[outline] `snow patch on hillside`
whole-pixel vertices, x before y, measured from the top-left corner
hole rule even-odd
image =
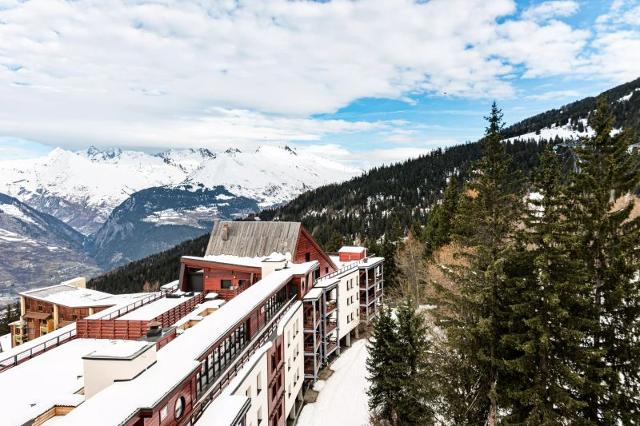
[[[618,99],[617,102],[624,102],[629,101],[634,94],[636,92],[640,91],[640,88],[636,88],[628,94]]]
[[[23,222],[30,223],[36,225],[33,219],[24,214],[19,207],[12,204],[0,204],[0,213],[4,213],[10,216],[12,216]]]
[[[200,228],[205,228],[201,221],[205,221],[209,222],[218,215],[218,206],[200,206],[194,209],[167,209],[155,212],[147,216],[142,219],[143,222],[152,223],[156,226],[173,225],[182,225]]]

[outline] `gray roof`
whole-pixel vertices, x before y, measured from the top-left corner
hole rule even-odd
[[[215,221],[205,255],[231,255],[245,257],[267,256],[274,252],[281,253],[289,252],[294,254],[301,226],[300,222],[240,221]],[[225,225],[228,229],[228,235],[225,241],[223,237]]]

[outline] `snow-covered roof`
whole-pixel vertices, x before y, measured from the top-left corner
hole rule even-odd
[[[74,394],[84,387],[84,374],[82,357],[106,344],[110,344],[108,340],[92,339],[74,339],[62,345],[0,373],[0,389],[11,390],[3,393],[0,399],[0,413],[2,413],[2,423],[7,425],[20,424],[27,422],[55,405],[65,405],[69,398],[74,398]]]
[[[278,334],[282,334],[284,327],[302,307],[302,302],[298,301],[296,301],[291,307],[283,316],[279,322],[277,332]]]
[[[165,284],[160,287],[163,290],[170,290],[178,287],[179,283],[179,280],[175,280],[171,282]]]
[[[319,298],[323,293],[324,289],[319,287],[315,287],[313,288],[307,292],[303,298],[303,300],[315,300]]]
[[[242,368],[225,389],[211,404],[202,415],[196,424],[198,426],[228,426],[234,423],[238,416],[245,408],[246,403],[250,401],[243,395],[234,395],[238,388],[251,372],[257,363],[272,346],[272,342],[268,342],[259,348],[249,359]],[[294,305],[291,310],[295,309]]]
[[[118,303],[118,298],[111,294],[91,289],[81,288],[66,284],[56,285],[28,291],[20,293],[20,295],[44,301],[55,304],[71,307],[110,306]]]
[[[161,315],[195,296],[186,296],[184,297],[164,297],[134,310],[120,317],[121,320],[132,320],[149,321]]]
[[[247,410],[250,403],[250,399],[243,395],[220,395],[214,400],[204,412],[200,418],[195,424],[197,426],[227,426],[236,424],[243,413]]]
[[[127,359],[134,358],[141,353],[144,352],[156,344],[145,341],[125,340],[109,340],[108,342],[83,357],[86,358],[97,358],[102,359],[106,358],[123,359]]]
[[[364,253],[366,250],[366,248],[361,246],[342,246],[338,251],[338,253]]]
[[[361,269],[367,269],[380,263],[384,262],[384,257],[368,257],[358,261],[358,267]]]
[[[67,415],[67,419],[74,424],[113,425],[119,424],[130,417],[140,408],[154,406],[177,385],[199,366],[198,360],[213,344],[226,334],[240,321],[260,305],[268,297],[277,291],[295,275],[293,268],[287,268],[273,272],[222,306],[215,314],[206,316],[195,326],[187,329],[161,349],[157,355],[157,362],[134,380],[115,383],[98,393]],[[312,262],[307,262],[306,267],[310,267]]]

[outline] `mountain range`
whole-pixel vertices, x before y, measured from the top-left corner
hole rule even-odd
[[[73,234],[73,244],[69,241],[63,246],[54,237],[50,246],[65,247],[70,259],[82,260],[92,275],[166,249],[180,242],[208,232],[215,218],[233,219],[284,203],[300,193],[324,184],[345,180],[360,174],[360,170],[288,147],[263,146],[255,150],[243,151],[233,148],[217,153],[204,149],[171,150],[158,153],[91,148],[76,152],[57,148],[42,158],[26,160],[0,161],[0,193],[24,214],[19,227],[9,213],[15,210],[0,210],[0,223],[12,223],[11,227],[0,226],[0,234],[13,239],[13,246],[26,255],[31,251],[33,260],[39,253],[33,244],[45,228],[52,235],[58,235],[61,228]],[[57,280],[57,275],[46,278],[34,273],[24,275],[23,263],[10,256],[11,248],[7,245],[0,253],[4,260],[0,289],[20,283],[20,288]],[[79,270],[66,266],[71,277]],[[37,213],[48,219],[33,219]],[[56,259],[49,253],[46,258]]]

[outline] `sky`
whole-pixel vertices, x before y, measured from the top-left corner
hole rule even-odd
[[[399,161],[433,149],[476,140],[482,135],[485,116],[493,99],[502,107],[508,124],[640,77],[640,0],[433,0],[429,1],[387,0],[346,1],[222,0],[139,1],[131,0],[0,0],[0,159],[30,158],[44,155],[55,147],[78,150],[91,146],[156,151],[172,148],[253,149],[263,144],[289,145],[341,161],[372,165]]]

